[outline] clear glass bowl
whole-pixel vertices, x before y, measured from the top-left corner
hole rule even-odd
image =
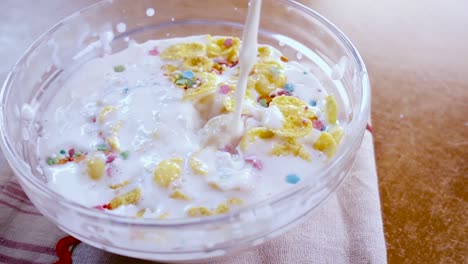
[[[219,0],[190,1],[180,0],[109,0],[101,2],[74,14],[59,23],[42,36],[28,49],[9,74],[1,92],[1,147],[25,192],[37,208],[60,228],[71,235],[95,247],[123,255],[145,259],[174,262],[192,261],[221,256],[260,244],[284,232],[303,220],[334,191],[350,170],[363,136],[370,109],[370,89],[367,73],[363,62],[357,51],[343,33],[322,16],[298,2],[286,0],[264,1],[262,10],[260,43],[272,45],[282,51],[285,55],[306,65],[328,91],[336,95],[340,108],[339,119],[347,132],[337,152],[326,168],[314,175],[313,180],[303,182],[284,193],[225,215],[202,218],[159,221],[106,214],[77,204],[48,189],[40,170],[34,150],[38,131],[34,113],[40,114],[48,101],[76,67],[100,54],[94,52],[86,53],[92,47],[98,47],[108,39],[113,52],[125,49],[130,39],[140,42],[151,39],[204,34],[241,36],[243,25],[247,10],[247,1],[226,1],[221,4]]]

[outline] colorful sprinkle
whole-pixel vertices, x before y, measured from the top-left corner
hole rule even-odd
[[[97,147],[97,150],[100,151],[105,151],[109,150],[109,146],[107,144],[103,143],[101,145],[100,143]]]
[[[219,89],[219,93],[224,94],[224,95],[229,93],[232,90],[230,86],[228,85],[221,85]]]
[[[294,92],[295,88],[294,84],[288,83],[286,83],[283,88],[284,88],[284,90],[288,92],[289,93],[290,93]]]
[[[260,160],[253,158],[248,158],[244,160],[247,161],[245,162],[251,163],[254,168],[258,170],[262,170],[263,166],[263,162]]]
[[[117,72],[121,72],[125,71],[126,67],[125,69],[125,66],[121,65],[118,65],[114,67],[114,71]]]
[[[61,151],[60,149],[60,154],[65,155],[66,153],[66,151],[62,149]]]
[[[56,159],[50,157],[46,159],[48,160],[46,161],[48,165],[51,165],[49,166],[56,164]]]
[[[225,47],[229,48],[230,47],[233,45],[233,40],[232,38],[229,38],[225,39],[224,43],[223,43]]]
[[[154,49],[149,50],[148,54],[151,56],[156,56],[160,54],[160,53],[156,47],[152,48]]]
[[[115,155],[109,155],[108,157],[107,155],[106,163],[112,163],[115,159],[116,158]]]
[[[317,103],[315,100],[311,100],[310,102],[309,100],[309,105],[313,107],[314,107],[318,104]]]
[[[125,151],[121,153],[122,158],[125,160],[127,160],[129,157],[129,151]]]
[[[267,102],[267,100],[265,99],[260,99],[259,98],[258,103],[264,107],[268,107]]]
[[[129,88],[125,88],[122,90],[123,94],[128,94]]]
[[[75,153],[75,149],[73,148],[71,149],[69,149],[68,153],[69,157],[74,157]]]
[[[183,77],[187,79],[191,79],[195,76],[193,72],[191,70],[187,70],[183,72],[182,75]]]
[[[325,127],[323,123],[319,120],[313,120],[312,123],[314,128],[318,130],[323,131],[324,127]]]
[[[286,62],[290,61],[289,60],[287,57],[283,56],[280,57],[281,61]]]
[[[285,179],[286,182],[292,184],[296,184],[300,181],[300,177],[295,174],[290,174],[286,176]]]

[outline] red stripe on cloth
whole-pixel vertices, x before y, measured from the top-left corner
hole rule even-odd
[[[1,254],[0,255],[0,263],[20,264],[44,264],[46,263],[35,262],[25,259],[20,259],[8,256]]]
[[[10,186],[6,186],[4,190],[8,190],[9,192],[25,199],[29,200],[29,199],[23,190],[20,188]]]
[[[19,183],[12,181],[7,182],[13,186],[21,187],[21,185]]]
[[[17,211],[27,214],[39,216],[41,216],[43,215],[38,212],[35,212],[24,210],[14,205],[8,203],[4,201],[0,200],[0,204],[6,205],[7,206]]]
[[[75,246],[80,242],[79,240],[71,236],[67,236],[59,240],[56,245],[56,249],[57,255],[59,258],[59,260],[53,264],[72,264],[72,259],[70,249],[70,247]]]
[[[33,206],[33,205],[29,200],[25,200],[18,197],[7,192],[3,192],[3,195],[5,195],[11,198],[21,202],[27,205]]]
[[[371,125],[369,123],[366,125],[366,129],[372,134],[373,134],[373,130]]]
[[[1,237],[0,238],[0,246],[4,246],[9,248],[16,249],[38,253],[41,253],[50,255],[54,256],[56,251],[52,248],[47,247],[43,246],[26,243],[11,240]]]

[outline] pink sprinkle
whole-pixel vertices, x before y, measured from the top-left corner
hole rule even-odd
[[[104,211],[105,210],[104,206],[100,205],[96,205],[98,206],[94,206],[93,208],[99,210],[100,211]]]
[[[73,157],[75,153],[75,151],[73,147],[72,149],[71,149],[68,151],[69,157]]]
[[[96,120],[96,116],[92,116],[91,119],[92,123],[95,123],[97,119]]]
[[[227,38],[224,42],[224,46],[228,48],[232,46],[233,44],[233,39],[231,38]]]
[[[228,94],[231,90],[231,87],[228,85],[221,85],[219,89],[219,91],[220,93],[226,95],[224,94]]]
[[[314,128],[321,131],[322,130],[324,126],[322,122],[319,120],[313,120],[312,123]]]
[[[254,168],[258,170],[262,170],[263,166],[263,162],[260,160],[253,158],[248,158],[246,159],[245,160],[245,161],[252,164]]]
[[[157,48],[155,47],[147,53],[151,56],[156,56],[160,54]]]
[[[302,124],[306,125],[308,123],[307,119],[302,119]]]
[[[110,177],[112,177],[112,168],[111,167],[107,167],[106,170],[107,175]]]
[[[235,150],[232,145],[225,145],[223,149],[221,150],[232,154],[235,153]]]
[[[107,158],[106,163],[110,163],[114,161],[116,157],[113,155],[109,155]]]
[[[224,65],[228,65],[229,63],[227,60],[223,59],[218,59],[215,61],[219,64]]]

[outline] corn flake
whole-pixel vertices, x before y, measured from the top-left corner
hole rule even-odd
[[[210,36],[208,36],[208,42],[206,46],[207,55],[211,58],[226,58],[230,62],[235,62],[238,60],[240,44],[240,39],[235,37],[223,38],[224,37],[218,38],[213,38]],[[227,39],[232,39],[232,43],[229,45],[225,45]]]
[[[332,135],[326,132],[322,132],[319,137],[316,141],[313,146],[316,150],[321,151],[326,154],[327,154],[328,158],[332,157],[336,151],[336,143]]]
[[[187,210],[187,215],[191,217],[208,216],[213,215],[213,213],[211,210],[206,207],[202,206],[198,207],[193,207]]]
[[[181,191],[177,189],[170,195],[170,198],[175,199],[182,200],[186,200],[184,201],[190,200],[189,196],[188,196]]]
[[[272,155],[279,156],[293,155],[294,156],[299,157],[307,161],[310,161],[310,156],[308,152],[306,150],[296,139],[292,138],[287,138],[284,140],[286,141],[281,144],[275,144],[271,152]]]
[[[198,87],[194,88],[190,88],[186,90],[183,96],[183,100],[198,100],[204,97],[213,93],[216,89],[216,75],[212,73],[208,73],[204,72],[200,73],[196,76],[200,79],[201,83],[202,84]]]
[[[271,101],[270,105],[274,105],[278,107],[283,115],[284,119],[283,123],[283,127],[280,129],[275,129],[272,131],[276,134],[287,137],[302,137],[308,134],[313,128],[312,123],[312,119],[316,118],[315,112],[311,111],[305,102],[298,98],[291,96],[277,96]]]
[[[240,144],[241,148],[245,151],[245,150],[250,143],[254,142],[257,138],[264,139],[269,139],[273,137],[274,133],[270,130],[268,128],[262,127],[257,127],[249,130],[245,133],[241,140]]]
[[[136,204],[139,200],[141,196],[141,190],[138,188],[135,189],[127,193],[115,198],[110,201],[109,205],[109,209],[111,210],[116,209],[122,205]]]
[[[192,56],[194,57],[189,57],[184,60],[183,65],[184,69],[189,69],[194,71],[195,72],[207,72],[211,70],[214,64],[212,60],[205,56]]]
[[[208,166],[196,157],[196,155],[193,155],[190,159],[189,163],[192,169],[196,174],[201,175],[207,175],[208,173]]]
[[[205,47],[202,43],[182,43],[173,45],[165,49],[160,55],[160,57],[164,60],[173,60],[184,59],[190,57],[202,55],[206,54],[205,53]]]
[[[106,116],[111,113],[117,110],[117,108],[113,106],[105,106],[101,111],[98,118],[99,123],[102,124],[104,121]]]
[[[334,96],[335,95],[329,95],[324,99],[326,100],[325,109],[325,110],[327,121],[330,124],[335,124],[337,121],[338,109],[336,100]]]
[[[100,180],[103,175],[105,171],[105,161],[97,157],[93,157],[89,159],[88,159],[86,163],[87,171],[91,179],[96,180]]]
[[[159,163],[156,167],[155,171],[154,172],[154,179],[157,184],[161,187],[166,188],[168,188],[171,183],[175,180],[179,178],[182,172],[183,159],[181,158],[171,158],[173,159],[164,160]]]
[[[229,206],[223,203],[221,204],[219,204],[214,211],[217,214],[222,214],[226,213],[230,210]]]

